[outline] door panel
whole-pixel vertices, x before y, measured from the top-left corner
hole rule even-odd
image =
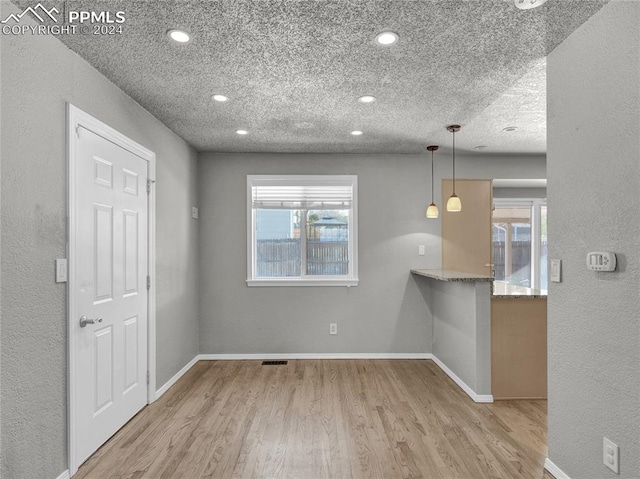
[[[109,326],[95,332],[94,350],[95,352],[95,368],[93,372],[95,379],[95,399],[94,416],[101,413],[103,410],[111,405],[113,401],[113,327]]]
[[[94,232],[93,243],[95,247],[93,251],[93,262],[95,270],[95,292],[94,305],[112,299],[113,283],[113,207],[106,205],[94,204]]]
[[[124,233],[124,284],[124,290],[125,296],[137,294],[139,272],[138,271],[138,261],[139,257],[138,244],[138,231],[139,227],[138,220],[138,213],[134,211],[129,211],[125,210],[123,213]]]
[[[75,311],[95,322],[82,328],[78,318],[72,318],[70,334],[75,334],[75,419],[77,439],[76,456],[80,464],[147,403],[148,293],[147,289],[148,259],[148,199],[145,184],[148,173],[148,162],[114,143],[84,128],[79,128],[79,137],[75,143],[76,169],[74,177],[76,194],[75,209],[75,257],[71,257],[76,281],[74,285]]]
[[[138,360],[139,356],[138,345],[138,317],[132,317],[124,322],[124,388],[126,393],[138,384],[141,378],[138,377]]]

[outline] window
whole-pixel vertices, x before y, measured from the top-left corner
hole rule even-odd
[[[312,175],[300,176],[285,175],[279,176],[247,175],[248,208],[248,262],[247,285],[252,286],[290,285],[311,286],[354,286],[358,284],[357,261],[357,176]]]
[[[547,208],[544,200],[495,200],[495,208],[493,214],[493,225],[492,229],[494,273],[496,281],[543,290],[547,290]]]

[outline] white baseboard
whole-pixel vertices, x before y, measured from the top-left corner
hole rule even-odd
[[[433,360],[440,368],[447,375],[474,401],[480,403],[491,403],[495,401],[492,395],[479,395],[474,391],[440,360],[431,353],[288,353],[284,354],[272,353],[264,353],[260,354],[200,354],[195,357],[160,388],[156,392],[156,399],[160,398],[164,393],[199,361],[250,360],[337,360],[360,359],[418,359]],[[557,476],[557,479],[564,479],[565,476]]]
[[[156,391],[156,400],[158,399],[174,384],[187,372],[200,360],[200,356],[197,355],[170,379],[162,386]]]
[[[570,479],[570,477],[565,473],[556,465],[548,458],[545,459],[544,469],[546,470],[557,479]]]
[[[70,474],[69,470],[67,470],[65,471],[59,475],[56,479],[70,479]]]
[[[474,402],[481,403],[493,403],[494,399],[492,395],[480,395],[478,394],[462,380],[450,369],[440,360],[436,356],[432,355],[433,361],[471,398]]]
[[[284,354],[272,353],[266,353],[264,354],[199,354],[198,360],[294,360],[298,359],[305,360],[333,360],[362,359],[432,359],[431,353],[288,353]]]

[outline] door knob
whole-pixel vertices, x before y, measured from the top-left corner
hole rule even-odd
[[[103,319],[99,317],[94,319],[86,318],[88,317],[83,315],[80,319],[80,327],[85,327],[89,324],[102,323]]]

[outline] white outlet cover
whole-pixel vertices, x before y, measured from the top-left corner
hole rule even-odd
[[[192,218],[194,219],[198,219],[199,215],[199,212],[198,207],[193,206],[192,209]]]

